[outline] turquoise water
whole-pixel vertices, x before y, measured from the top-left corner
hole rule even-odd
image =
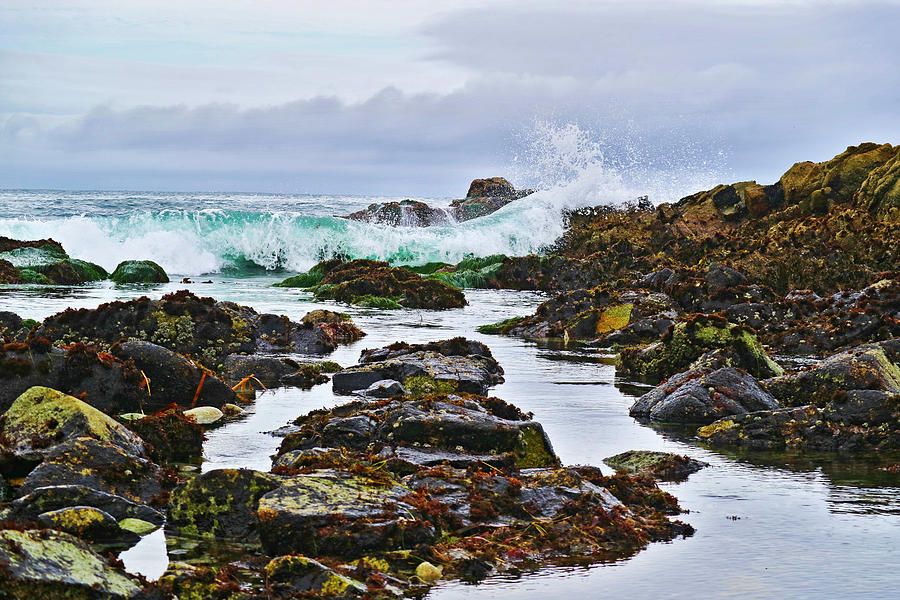
[[[532,312],[544,296],[536,293],[467,290],[468,307],[447,311],[384,311],[342,306],[369,336],[329,356],[343,365],[355,364],[361,350],[402,340],[420,342],[462,335],[486,342],[506,371],[506,381],[492,393],[536,414],[565,463],[602,465],[602,458],[630,449],[662,450],[688,454],[712,465],[681,484],[664,484],[690,513],[680,517],[698,530],[693,537],[651,546],[630,559],[587,567],[552,567],[514,577],[499,574],[478,585],[441,581],[427,596],[431,599],[554,597],[583,598],[896,598],[900,577],[896,567],[900,542],[900,477],[878,469],[900,457],[850,459],[834,455],[802,456],[722,453],[700,447],[690,431],[650,428],[628,417],[628,408],[643,388],[616,379],[610,355],[574,347],[546,347],[514,338],[485,336],[474,331],[478,325]],[[106,282],[79,287],[0,286],[0,308],[39,320],[69,307],[90,308],[107,301],[147,295],[154,297],[182,288],[222,300],[230,300],[298,319],[311,309],[336,307],[315,302],[304,291],[271,287],[272,283],[335,252],[404,262],[455,261],[470,252],[524,254],[553,241],[562,231],[561,213],[565,208],[630,198],[628,190],[591,184],[535,194],[488,217],[456,226],[423,230],[382,228],[333,218],[384,199],[365,197],[286,196],[243,194],[178,194],[95,192],[0,192],[0,235],[21,238],[51,237],[61,242],[71,255],[112,268],[123,259],[152,258],[163,265],[175,281],[190,275],[197,283],[118,287]],[[242,419],[210,433],[203,468],[246,467],[267,470],[279,439],[268,434],[306,411],[345,402],[326,383],[310,390],[278,389],[261,395]],[[160,530],[121,556],[129,569],[156,578],[168,564],[166,535]],[[446,204],[449,199],[430,199],[432,205]]]
[[[593,183],[566,186],[526,197],[489,216],[459,224],[427,228],[389,228],[337,218],[375,203],[399,198],[252,194],[198,194],[0,190],[0,235],[20,239],[52,238],[61,243],[72,257],[100,264],[110,271],[123,259],[148,259],[156,261],[170,274],[185,276],[219,273],[248,275],[262,271],[304,271],[322,259],[338,255],[388,260],[402,265],[438,261],[455,263],[471,253],[481,256],[496,254],[525,255],[553,242],[563,233],[562,213],[566,208],[632,199],[635,195],[612,184]],[[426,199],[433,207],[449,206],[450,198]]]

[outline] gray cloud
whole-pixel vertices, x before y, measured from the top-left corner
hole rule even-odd
[[[72,122],[57,124],[12,115],[0,131],[0,185],[185,189],[215,189],[452,195],[461,193],[469,178],[501,173],[522,150],[520,142],[536,119],[578,123],[596,133],[609,161],[652,163],[649,169],[687,173],[680,181],[689,187],[693,168],[698,182],[722,167],[722,151],[727,154],[732,177],[771,180],[796,160],[828,158],[849,144],[867,140],[900,142],[900,49],[895,42],[895,24],[900,22],[900,6],[894,3],[704,5],[696,2],[584,4],[560,8],[542,4],[517,4],[450,12],[422,30],[434,45],[429,60],[473,72],[466,85],[451,93],[407,94],[390,87],[361,102],[349,103],[334,97],[318,97],[269,107],[247,108],[236,105],[148,106],[116,110],[100,106]]]

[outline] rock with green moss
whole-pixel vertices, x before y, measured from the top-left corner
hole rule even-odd
[[[220,570],[204,566],[194,565],[184,562],[172,561],[163,575],[159,578],[159,587],[168,592],[174,593],[179,600],[259,600],[266,597],[265,590],[259,590],[259,594],[245,592],[230,578],[222,575]]]
[[[617,375],[657,384],[665,378],[685,370],[696,360],[709,350],[726,350],[725,365],[745,370],[760,379],[783,374],[783,369],[769,357],[753,330],[744,326],[731,324],[724,318],[713,315],[693,315],[669,329],[660,341],[647,347],[635,347],[622,349],[617,360]]]
[[[335,392],[348,393],[366,389],[375,382],[386,379],[396,380],[405,385],[415,377],[412,387],[416,390],[428,383],[433,391],[455,391],[483,394],[492,386],[503,382],[503,370],[493,357],[488,347],[481,343],[461,338],[448,340],[411,345],[402,342],[378,349],[364,351],[361,357],[361,363],[335,373],[332,379]]]
[[[3,238],[0,248],[0,261],[4,261],[19,271],[20,282],[43,284],[72,285],[105,279],[109,275],[101,266],[81,260],[72,259],[58,243],[52,240],[19,241]],[[8,281],[14,283],[19,281]]]
[[[125,452],[134,455],[143,455],[144,445],[140,438],[115,420],[80,400],[49,388],[36,386],[23,393],[0,418],[0,437],[6,441],[5,450],[22,460],[38,461],[60,443],[79,436],[90,436],[119,447]]]
[[[762,389],[753,377],[732,367],[708,368],[698,366],[687,371],[674,375],[638,399],[632,406],[629,412],[632,417],[660,422],[710,423],[723,417],[761,410],[772,410],[780,407],[778,401],[770,394]]]
[[[299,594],[313,594],[318,598],[361,596],[368,592],[367,585],[340,574],[314,560],[304,556],[289,555],[274,558],[265,567],[266,584],[272,600],[288,600],[294,598]]]
[[[416,308],[437,310],[462,307],[466,305],[464,294],[459,290],[440,281],[424,278],[414,272],[402,267],[391,267],[388,263],[370,260],[357,260],[329,266],[321,282],[313,289],[316,299],[330,299],[357,305],[364,303],[369,306],[384,308]]]
[[[170,524],[182,534],[211,538],[220,538],[241,541],[253,541],[258,539],[258,522],[256,515],[260,497],[283,484],[278,476],[246,469],[221,469],[209,471],[172,491],[169,507]]]
[[[401,500],[409,491],[398,485],[373,484],[362,477],[330,470],[321,470],[288,478],[282,486],[264,495],[259,502],[258,514],[261,540],[265,551],[271,555],[294,553],[347,557],[357,557],[372,553],[401,549],[414,549],[431,543],[434,538],[434,528],[426,522],[411,518],[415,514]]]
[[[471,288],[498,288],[499,284],[496,280],[496,276],[507,257],[499,254],[485,257],[470,257],[465,259],[451,268],[443,268],[428,275],[429,278],[436,279],[454,287],[462,289]]]
[[[744,414],[717,421],[697,430],[701,440],[715,446],[761,449],[797,449],[801,450],[851,452],[871,451],[886,452],[900,450],[900,435],[896,427],[896,416],[900,408],[900,395],[878,390],[854,390],[838,395],[822,407],[810,405]]]
[[[57,444],[51,448],[37,467],[29,473],[19,491],[22,495],[34,492],[39,488],[55,485],[78,485],[120,496],[137,503],[150,504],[156,499],[162,490],[160,468],[146,459],[128,453],[118,446],[91,437],[79,437]]]
[[[35,335],[63,343],[79,341],[95,343],[102,346],[115,344],[123,338],[148,341],[183,355],[190,355],[193,360],[213,370],[219,370],[226,356],[235,353],[277,352],[286,353],[327,353],[337,347],[334,338],[323,330],[323,325],[297,323],[284,316],[257,313],[254,309],[229,302],[218,302],[211,298],[198,297],[185,289],[154,300],[144,297],[124,302],[111,302],[92,309],[67,310],[46,319],[35,331]]]
[[[458,462],[464,459],[463,455],[476,455],[481,459],[519,469],[555,466],[558,460],[542,427],[515,407],[497,399],[465,394],[432,393],[418,397],[397,397],[377,403],[353,403],[327,411],[317,411],[294,421],[301,429],[285,437],[278,451],[279,456],[295,450],[310,450],[316,448],[343,448],[379,453],[385,446],[413,448],[423,452],[450,452],[458,454],[452,459]],[[429,461],[430,457],[422,455],[422,460]]]
[[[113,281],[120,284],[131,283],[168,283],[169,279],[163,268],[155,262],[148,260],[131,260],[121,262],[109,277]]]
[[[604,459],[605,463],[617,471],[634,474],[645,473],[649,474],[655,478],[669,480],[683,480],[689,475],[709,465],[705,462],[692,459],[687,456],[664,452],[631,450]]]
[[[880,390],[891,393],[900,393],[900,369],[888,359],[883,349],[876,345],[864,345],[829,357],[819,365],[804,371],[763,381],[763,386],[785,406],[797,406],[809,404],[822,406],[834,399],[836,395],[852,390]]]
[[[138,596],[143,586],[137,579],[90,549],[86,543],[71,535],[54,530],[0,530],[0,590],[0,596],[16,599],[31,598],[45,600],[124,600]]]
[[[122,530],[115,518],[108,513],[94,507],[80,506],[75,506],[46,512],[38,516],[38,522],[48,528],[69,533],[81,539],[97,542],[132,544],[137,542],[139,536],[130,531]]]
[[[152,523],[155,526],[161,526],[165,521],[165,516],[149,506],[112,494],[81,485],[51,485],[43,487],[39,487],[10,503],[8,516],[8,520],[24,522],[37,520],[40,514],[70,507],[83,506],[95,507],[111,515],[117,520],[134,519]]]

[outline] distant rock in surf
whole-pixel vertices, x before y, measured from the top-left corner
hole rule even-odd
[[[511,202],[531,194],[534,190],[517,190],[504,178],[498,177],[483,179],[475,179],[470,185],[466,198],[453,200],[449,209],[435,208],[421,201],[407,200],[382,203],[373,203],[364,209],[341,217],[353,220],[390,226],[419,227],[427,227],[465,221],[490,214]]]

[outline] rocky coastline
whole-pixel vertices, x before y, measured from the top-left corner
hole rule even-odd
[[[632,450],[606,459],[608,467],[563,465],[543,425],[509,399],[490,395],[506,374],[487,343],[462,337],[412,344],[402,341],[361,351],[357,364],[344,367],[326,359],[336,349],[366,335],[342,312],[315,309],[298,320],[182,291],[58,313],[38,323],[0,312],[0,598],[273,600],[299,597],[370,598],[422,596],[439,580],[481,581],[491,573],[514,573],[555,564],[583,564],[632,556],[650,544],[692,535],[693,527],[676,519],[684,509],[659,481],[680,481],[708,465],[686,456]],[[655,207],[647,202],[574,211],[567,216],[566,233],[541,257],[474,256],[454,265],[436,263],[409,268],[367,259],[329,259],[276,285],[306,289],[318,300],[385,311],[463,309],[466,288],[538,290],[548,294],[533,314],[481,326],[479,332],[604,350],[614,355],[617,380],[646,386],[628,412],[641,422],[686,427],[697,446],[744,451],[775,450],[896,455],[900,446],[900,147],[867,143],[849,148],[828,162],[794,164],[775,185],[736,182]],[[342,402],[297,416],[285,429],[269,470],[185,468],[201,459],[205,433],[242,418],[243,408],[264,387],[310,388],[329,383]],[[125,261],[110,275],[99,266],[73,259],[52,239],[25,241],[0,238],[0,281],[9,284],[76,285],[109,278],[117,284],[165,283],[166,273],[150,261]],[[501,178],[476,180],[451,217],[418,204],[374,205],[347,218],[391,226],[431,226],[481,217],[527,196]],[[125,571],[116,554],[159,528],[178,538],[240,547],[245,559],[173,560],[160,580],[151,582]]]

